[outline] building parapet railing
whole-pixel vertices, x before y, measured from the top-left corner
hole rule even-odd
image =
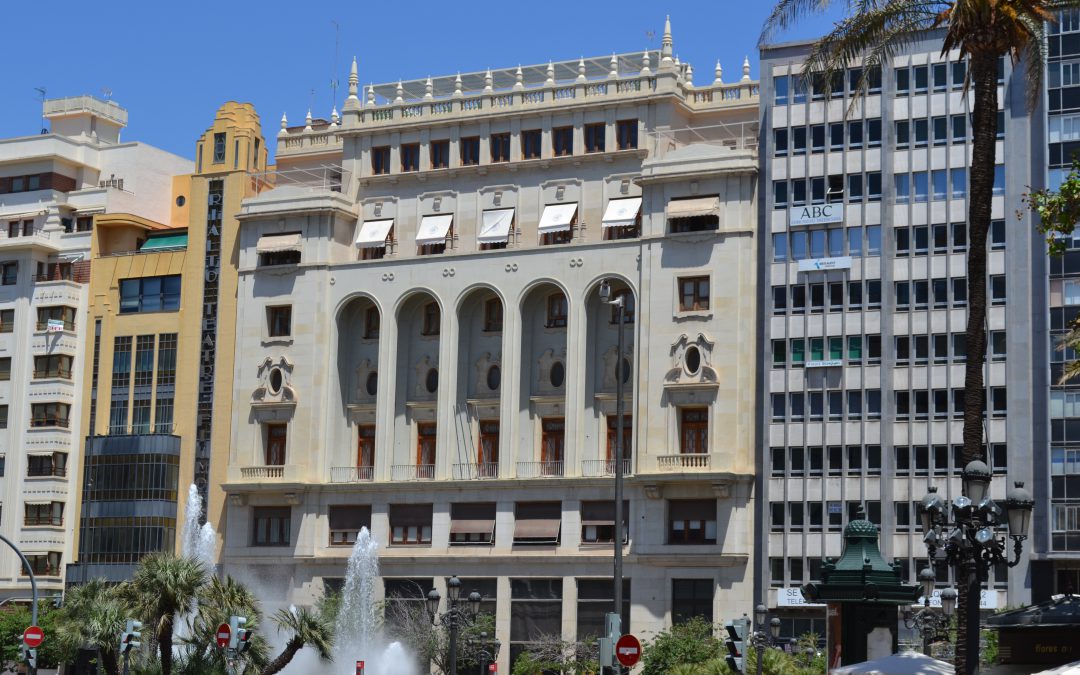
[[[431,464],[406,464],[404,465],[392,465],[391,470],[391,480],[396,481],[434,480],[435,475],[435,465]]]
[[[465,463],[453,465],[453,476],[454,480],[463,480],[496,479],[499,477],[499,463],[489,462],[484,463]]]
[[[694,470],[711,470],[711,455],[706,453],[700,453],[698,454],[686,454],[658,455],[657,460],[658,470],[664,472]]]
[[[537,462],[519,461],[517,464],[517,477],[522,478],[559,477],[564,476],[564,463],[561,461],[541,461]]]
[[[616,460],[612,459],[606,460],[582,460],[582,475],[588,477],[613,476],[615,472]],[[629,458],[622,461],[622,471],[623,475],[631,475],[632,469],[632,462]]]
[[[305,152],[320,152],[340,150],[342,146],[342,139],[337,133],[337,127],[329,127],[316,130],[304,128],[297,130],[286,130],[286,134],[280,136],[278,146],[279,153],[286,154],[297,154]]]
[[[121,125],[127,125],[127,111],[113,101],[103,100],[90,95],[81,95],[76,96],[45,100],[43,104],[43,113],[46,117],[54,115],[61,115],[75,112],[88,111],[115,122]]]
[[[757,150],[760,124],[756,121],[744,121],[713,124],[714,125],[680,127],[647,131],[643,135],[647,139],[645,145],[650,151],[651,156],[655,156],[690,145],[708,145],[724,147],[735,150]]]
[[[280,479],[284,477],[284,466],[256,466],[252,467],[241,467],[241,477],[248,479],[253,478]]]
[[[253,192],[257,194],[270,189],[283,187],[287,186],[315,192],[319,191],[342,192],[342,186],[348,184],[349,178],[349,172],[343,170],[340,165],[328,164],[316,167],[283,169],[248,173]]]
[[[331,483],[345,483],[370,482],[374,480],[374,466],[347,466],[345,467],[331,467]]]

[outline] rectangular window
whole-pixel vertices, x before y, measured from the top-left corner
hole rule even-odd
[[[1003,305],[1006,301],[1006,277],[1003,275],[991,275],[989,278],[989,293],[991,300],[991,304],[996,305]]]
[[[932,127],[933,145],[940,146],[948,144],[950,139],[949,124],[949,118],[945,116],[941,116],[932,118]]]
[[[112,394],[114,398],[118,396],[127,398],[130,381],[131,366],[132,336],[115,336],[114,341],[113,366],[112,373]]]
[[[35,403],[31,404],[31,411],[32,415],[31,422],[31,427],[54,427],[69,428],[69,424],[70,404],[51,402],[49,403]]]
[[[951,116],[950,120],[951,132],[951,139],[952,143],[962,143],[967,141],[967,119],[965,115],[961,114]]]
[[[914,82],[914,93],[926,93],[928,89],[928,78],[929,74],[927,65],[921,65],[912,67],[912,78]]]
[[[573,154],[573,144],[574,128],[571,126],[552,128],[552,135],[553,153],[555,157],[564,156],[568,156]]]
[[[170,275],[168,276],[146,277],[119,280],[120,314],[133,313],[168,311],[178,311],[180,305],[181,275]]]
[[[283,306],[272,306],[267,308],[268,335],[271,337],[285,337],[291,335],[291,306],[287,305]]]
[[[931,171],[932,196],[933,200],[938,201],[945,200],[948,195],[948,188],[947,183],[948,175],[946,170],[941,169]]]
[[[54,355],[35,356],[33,379],[57,378],[70,380],[72,376],[72,369],[73,357],[69,355],[58,354]],[[10,358],[0,359],[0,379],[10,379]]]
[[[471,137],[467,137],[459,139],[460,158],[462,166],[474,166],[480,164],[480,138],[476,136]]]
[[[694,618],[699,618],[711,625],[714,621],[714,608],[715,582],[711,579],[672,579],[672,605],[671,609],[672,623],[676,625],[688,622]]]
[[[174,399],[170,396],[165,397],[159,393],[155,402],[154,425],[154,433],[161,434],[167,434],[172,433],[172,428],[174,416]]]
[[[875,202],[881,200],[882,191],[881,172],[866,172],[866,192],[868,201]]]
[[[432,517],[432,504],[390,504],[388,512],[391,533],[390,540],[391,546],[404,545],[431,545]]]
[[[924,171],[912,172],[913,197],[915,202],[926,202],[928,199],[929,189],[928,172]]]
[[[222,163],[225,161],[226,141],[226,133],[223,132],[219,133],[215,133],[213,139],[213,163]]]
[[[417,478],[433,478],[437,449],[437,424],[433,422],[418,422],[416,426],[417,432],[416,464]]]
[[[824,124],[819,124],[810,126],[811,151],[814,153],[819,153],[824,151],[825,147],[826,128]]]
[[[615,508],[615,501],[582,501],[580,513],[582,525],[581,541],[588,544],[601,543],[610,544],[614,542]],[[623,543],[628,542],[629,503],[624,501],[622,514],[623,524]]]
[[[703,500],[668,500],[668,544],[676,545],[697,544],[716,544],[716,502],[713,498]]]
[[[11,285],[16,285],[18,281],[18,262],[8,262],[0,265],[0,285],[10,286]]]
[[[1003,195],[1005,191],[1005,170],[1004,165],[999,164],[994,166],[994,177],[993,181],[992,194],[997,195]]]
[[[366,527],[370,529],[371,525],[371,505],[330,505],[328,509],[329,533],[329,546],[350,546],[354,544],[360,529]]]
[[[520,135],[522,156],[523,159],[540,159],[542,150],[542,130],[538,129],[531,129],[529,130],[523,130]]]
[[[43,503],[28,503],[24,504],[24,526],[53,526],[58,527],[63,525],[64,502],[47,502]]]
[[[861,174],[852,174],[848,176],[848,201],[852,203],[862,202],[863,198],[863,178]]]
[[[291,507],[287,506],[280,507],[253,507],[252,540],[252,546],[289,546],[291,542]]]
[[[708,409],[695,407],[680,408],[680,454],[706,454],[708,450]]]
[[[44,331],[50,328],[50,321],[55,322],[59,322],[59,326],[66,331],[75,331],[75,322],[76,308],[67,306],[50,306],[37,308],[37,331]]]
[[[710,283],[708,275],[698,277],[685,277],[679,278],[679,293],[680,311],[701,311],[709,309],[710,293]]]
[[[494,541],[494,531],[496,512],[496,505],[493,501],[484,503],[451,503],[450,544],[458,546],[465,545],[491,545]]]
[[[636,149],[638,146],[638,119],[626,119],[624,120],[618,120],[616,124],[616,139],[619,150],[625,150]]]
[[[843,150],[845,137],[844,129],[844,125],[841,121],[840,123],[831,123],[829,126],[829,148],[834,151]]]
[[[789,97],[789,76],[773,76],[774,103],[778,105],[787,105]]]
[[[910,89],[910,70],[906,67],[896,68],[894,72],[895,76],[895,88],[897,96],[909,95]]]
[[[371,153],[371,167],[373,175],[384,175],[390,173],[390,146],[381,146],[372,148]]]
[[[450,144],[448,140],[440,140],[438,141],[431,141],[429,145],[431,169],[449,168],[449,163]]]
[[[287,434],[288,425],[284,423],[267,423],[263,425],[264,429],[264,458],[266,466],[285,466],[286,456]]]
[[[916,147],[924,147],[928,145],[929,124],[927,118],[913,120],[913,140]]]
[[[137,387],[146,387],[153,384],[153,371],[154,345],[155,335],[141,335],[136,338],[135,366],[134,385]]]
[[[861,148],[863,144],[863,121],[849,121],[847,124],[847,143],[849,149]],[[841,143],[842,141],[842,128],[841,130]]]
[[[775,129],[773,142],[774,154],[777,156],[786,156],[788,153],[788,129],[784,128],[779,129]]]
[[[797,155],[804,155],[807,150],[807,129],[803,126],[796,127],[793,127],[791,132],[792,148],[792,154]]]
[[[132,406],[132,426],[131,433],[137,435],[147,434],[150,433],[150,420],[151,402],[149,398],[141,397],[137,396],[134,400]]]
[[[560,502],[516,502],[515,507],[514,545],[554,545],[560,542],[562,506]]]
[[[606,125],[602,123],[586,124],[584,130],[585,151],[589,153],[605,152],[605,143]]]
[[[991,250],[1000,250],[1006,248],[1006,229],[1004,220],[993,220],[990,225],[988,238]]]

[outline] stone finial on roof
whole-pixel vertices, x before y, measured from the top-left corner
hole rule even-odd
[[[579,57],[578,72],[577,82],[584,82],[587,80],[586,75],[586,68],[585,63],[583,57]]]
[[[686,83],[687,87],[693,87],[693,71],[691,63],[687,63],[685,67],[685,71],[684,76]]]
[[[550,86],[554,85],[555,81],[554,76],[554,68],[553,63],[550,59],[546,71],[546,76],[545,85]]]
[[[369,83],[369,86],[367,90],[367,105],[370,107],[376,105],[376,101],[373,83]]]
[[[643,52],[642,63],[642,67],[640,71],[640,75],[646,76],[651,74],[650,63],[650,56],[648,50]]]
[[[280,123],[280,129],[277,135],[287,135],[287,128],[288,124],[286,112],[285,114],[284,111]]]
[[[718,85],[722,84],[722,67],[718,59],[714,70],[715,74],[714,85]]]
[[[744,62],[742,67],[743,73],[741,81],[745,82],[749,82],[751,80],[750,73],[751,66],[749,61],[748,56],[744,58]]]
[[[515,72],[515,81],[514,90],[520,90],[524,89],[523,78],[523,72],[520,63]]]
[[[610,60],[609,65],[609,78],[617,78],[619,75],[619,66],[618,59],[615,53],[613,53]]]
[[[356,57],[354,56],[352,62],[348,79],[348,100],[358,100],[358,70]]]
[[[671,27],[670,17],[666,15],[664,30],[662,37],[660,66],[673,65],[673,41]]]
[[[335,105],[332,110],[331,116],[331,121],[330,126],[335,127],[337,126],[340,118],[337,110]]]
[[[402,80],[398,80],[396,87],[396,94],[394,102],[397,103],[403,103],[403,89]]]
[[[424,99],[429,100],[433,99],[433,84],[432,80],[430,76],[428,76],[425,82],[425,92]]]
[[[454,90],[453,97],[463,97],[463,86],[461,77],[459,72],[457,74],[454,83]]]
[[[304,131],[312,131],[312,116],[310,108],[309,108],[306,114],[305,119],[305,124]]]
[[[485,92],[489,93],[493,91],[493,78],[492,73],[490,67],[486,71],[484,81],[485,82],[484,91]]]

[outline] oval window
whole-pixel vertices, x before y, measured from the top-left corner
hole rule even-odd
[[[436,392],[438,387],[438,371],[434,368],[430,368],[426,374],[425,383],[426,390],[430,393]]]
[[[558,388],[563,385],[565,377],[565,368],[562,362],[555,362],[552,366],[550,371],[549,378],[550,382],[553,387]]]
[[[181,195],[177,196],[175,202],[177,207],[182,207],[186,204],[186,200],[185,196]]]
[[[625,358],[622,361],[622,371],[621,375],[623,384],[627,384],[629,382],[632,371],[632,367],[629,359]]]
[[[687,348],[684,356],[684,360],[687,373],[691,375],[696,375],[700,369],[701,363],[701,357],[699,349],[695,346],[691,346]]]
[[[493,391],[498,390],[501,383],[501,371],[499,366],[493,364],[487,372],[486,383],[489,390]]]
[[[365,384],[366,393],[370,396],[375,396],[377,392],[377,372],[373,371],[368,375]]]
[[[269,376],[269,386],[271,394],[278,394],[281,390],[283,382],[283,375],[280,368],[275,367],[271,369]]]

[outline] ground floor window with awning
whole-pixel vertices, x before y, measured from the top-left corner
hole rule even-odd
[[[389,242],[393,239],[394,219],[380,219],[378,220],[362,221],[356,241],[356,245],[360,248],[361,259],[366,260],[383,258]]]
[[[515,505],[515,516],[514,545],[555,545],[559,543],[561,527],[561,502],[522,502]]]
[[[486,503],[455,503],[451,505],[450,545],[491,545],[494,541],[494,533],[496,506],[494,502]]]
[[[586,501],[581,503],[581,507],[582,543],[603,543],[610,544],[614,542],[615,507],[615,501]],[[623,523],[623,538],[624,544],[628,539],[629,503],[624,500],[622,517]]]
[[[255,249],[259,256],[259,267],[267,266],[291,264],[298,264],[301,259],[301,236],[299,232],[260,236]]]
[[[577,211],[578,203],[571,203],[546,205],[542,213],[538,228],[541,239],[541,245],[546,245],[570,243],[573,235],[573,227],[577,225]]]
[[[416,243],[419,255],[439,254],[445,252],[447,241],[452,235],[453,214],[423,216],[416,237]]]
[[[720,205],[718,195],[710,196],[672,199],[668,202],[666,213],[670,232],[674,233],[718,230],[719,225]]]
[[[639,236],[640,230],[640,211],[642,200],[640,196],[631,198],[611,199],[608,203],[602,221],[604,238],[609,240],[616,239],[633,238]]]
[[[484,210],[480,230],[477,236],[477,241],[481,250],[485,250],[505,248],[509,241],[513,226],[515,211],[512,207],[507,209]]]

